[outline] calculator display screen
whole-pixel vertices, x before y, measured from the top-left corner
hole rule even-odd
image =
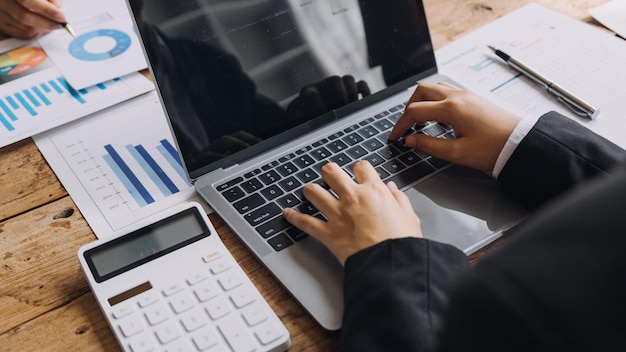
[[[85,258],[97,282],[101,282],[183,247],[200,239],[208,236],[210,232],[195,208],[192,208],[145,227],[85,252]]]

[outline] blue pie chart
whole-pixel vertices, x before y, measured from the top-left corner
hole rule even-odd
[[[79,60],[88,61],[100,61],[110,59],[123,53],[131,46],[131,37],[127,34],[121,31],[113,29],[99,29],[82,34],[72,41],[69,46],[69,51],[72,56]],[[114,46],[103,51],[94,52],[87,49],[87,44],[90,40],[99,38],[102,39],[101,37],[105,37],[114,41]]]

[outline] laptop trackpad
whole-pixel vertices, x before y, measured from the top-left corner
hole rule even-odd
[[[524,208],[511,200],[504,192],[500,185],[482,172],[458,166],[454,166],[426,181],[406,190],[415,211],[420,218],[424,237],[437,241],[451,244],[470,254],[496,238],[505,230],[519,222],[527,212]]]

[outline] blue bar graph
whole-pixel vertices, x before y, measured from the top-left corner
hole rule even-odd
[[[178,192],[179,190],[172,181],[145,149],[142,145],[133,146],[127,144],[126,148],[147,173],[153,182],[157,185],[165,197]]]
[[[163,139],[148,149],[141,144],[134,145],[130,144],[125,145],[125,149],[128,153],[125,160],[110,143],[104,146],[106,153],[103,158],[126,189],[140,207],[153,203],[157,200],[180,192],[186,186],[190,188],[191,184],[185,174],[180,158],[176,150],[168,140]],[[178,186],[173,180],[178,179]],[[159,154],[163,158],[155,158]],[[131,167],[137,169],[132,171]]]
[[[157,149],[185,182],[189,186],[191,186],[191,182],[189,182],[188,178],[185,172],[183,167],[182,162],[178,153],[172,144],[168,140],[164,139],[160,141],[161,144],[157,146]]]
[[[141,206],[155,202],[153,198],[141,182],[114,148],[112,145],[109,144],[104,147],[108,154],[104,156],[105,160],[110,159],[107,162],[114,172],[137,202]]]
[[[15,93],[15,95],[14,95],[18,102],[28,111],[31,116],[37,116],[37,112],[33,109],[29,103],[24,99],[20,93]]]
[[[46,116],[42,109],[52,106],[59,103],[62,98],[65,104],[70,96],[77,104],[83,104],[87,103],[86,97],[90,91],[95,90],[99,91],[106,90],[108,84],[100,83],[93,87],[82,89],[78,91],[71,87],[67,81],[62,77],[58,77],[55,79],[33,84],[30,88],[23,89],[7,94],[4,98],[0,97],[0,112],[2,112],[2,117],[0,117],[0,129],[4,128],[8,131],[14,131],[18,127],[15,123],[21,118],[25,119],[31,117]],[[119,78],[113,81],[120,81]]]

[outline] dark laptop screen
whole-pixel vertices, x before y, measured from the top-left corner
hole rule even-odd
[[[415,0],[129,0],[155,79],[187,168],[193,178],[216,167],[232,164],[252,155],[252,150],[265,149],[319,126],[324,121],[332,120],[362,104],[381,96],[381,91],[393,84],[436,72],[436,64],[422,3]]]

